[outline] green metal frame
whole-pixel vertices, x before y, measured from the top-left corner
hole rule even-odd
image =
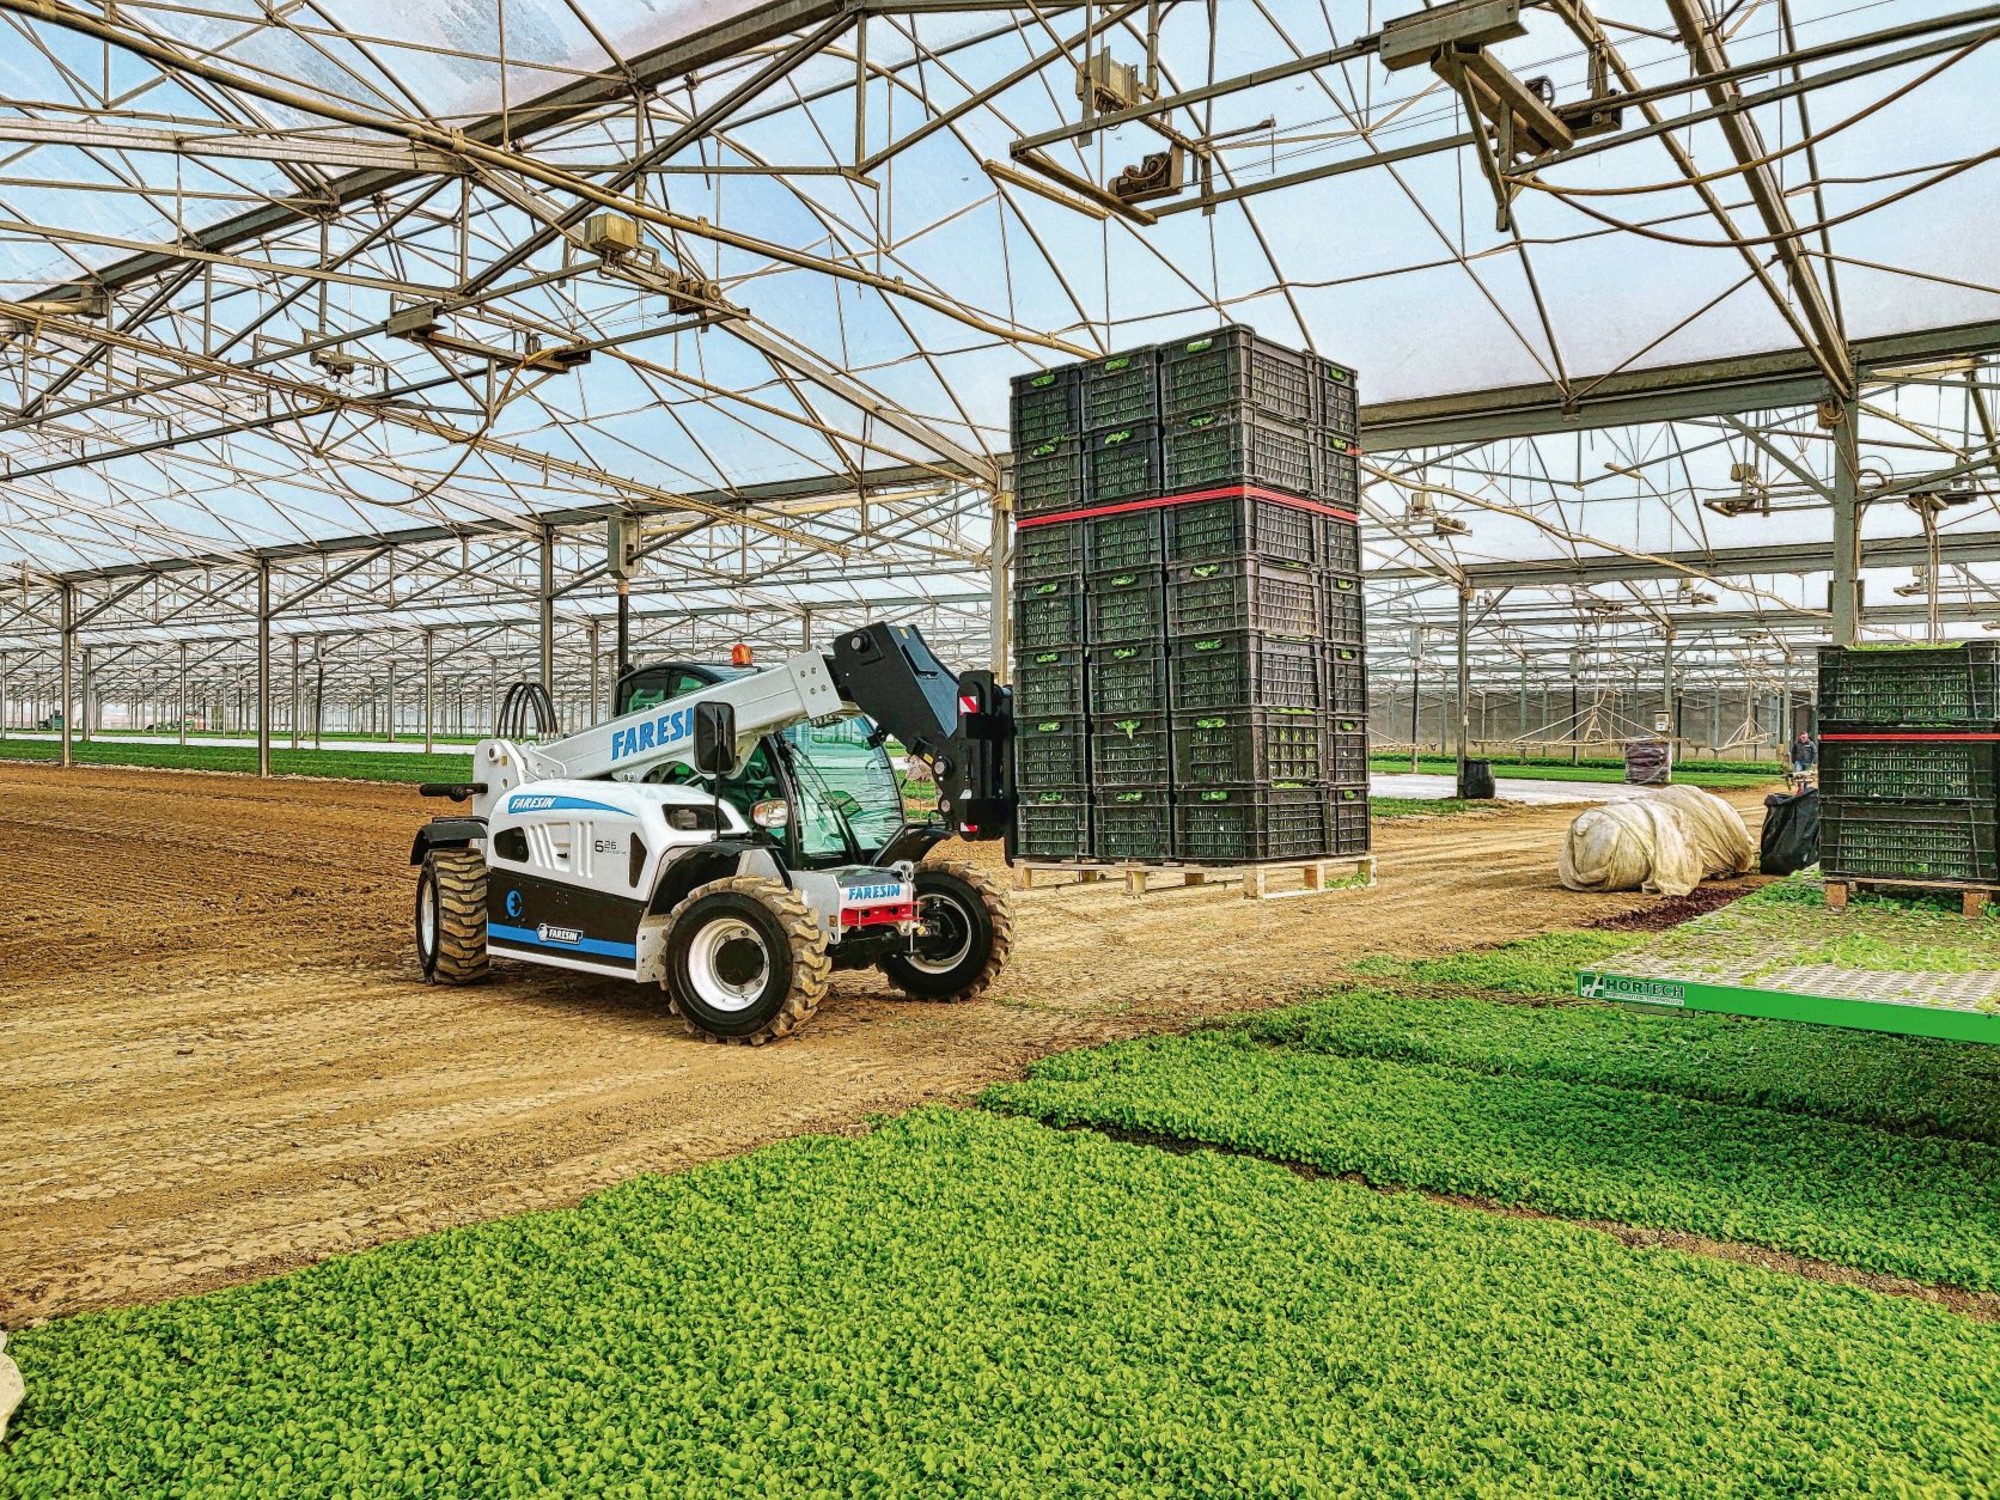
[[[1655,977],[1624,975],[1605,969],[1582,969],[1577,974],[1578,997],[1604,1000],[1643,1010],[1684,1009],[1820,1024],[1887,1033],[1983,1043],[2000,1043],[2000,1014],[1889,1001],[1855,999]]]

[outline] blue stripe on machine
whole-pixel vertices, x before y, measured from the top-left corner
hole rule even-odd
[[[572,942],[552,942],[543,940],[536,929],[489,923],[489,934],[505,941],[533,946],[557,952],[594,955],[632,960],[636,960],[637,950],[635,944],[614,942],[585,938]]]
[[[515,793],[510,797],[507,810],[511,814],[551,810],[587,810],[618,814],[624,810],[597,801],[564,795]]]

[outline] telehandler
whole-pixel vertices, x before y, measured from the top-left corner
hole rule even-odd
[[[768,669],[672,663],[638,668],[619,679],[612,718],[570,736],[533,742],[555,719],[540,684],[516,684],[503,702],[496,736],[475,746],[471,782],[425,785],[422,793],[470,803],[470,812],[433,819],[416,832],[410,862],[420,867],[415,918],[417,953],[426,979],[457,985],[482,979],[492,956],[657,984],[695,1036],[752,1045],[793,1034],[814,1015],[834,968],[877,967],[912,997],[956,1002],[981,994],[1006,962],[1012,921],[1000,887],[970,864],[921,862],[938,841],[1004,839],[1013,824],[1011,693],[987,672],[949,673],[913,627],[875,623],[839,636],[830,655],[803,651]],[[895,738],[936,778],[937,815],[910,820],[886,741]]]

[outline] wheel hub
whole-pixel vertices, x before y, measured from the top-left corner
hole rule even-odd
[[[771,955],[761,934],[739,918],[725,917],[705,924],[692,940],[686,957],[688,977],[702,1003],[716,1010],[728,1012],[743,1011],[757,1002],[770,980]]]
[[[969,915],[954,898],[940,893],[919,897],[918,910],[921,925],[914,942],[910,961],[919,968],[940,973],[950,970],[969,955],[973,943],[974,925]]]
[[[754,982],[764,970],[765,959],[762,947],[757,942],[739,937],[723,942],[716,955],[715,964],[716,975],[727,985],[739,987]]]

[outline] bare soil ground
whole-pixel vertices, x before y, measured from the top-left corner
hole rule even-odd
[[[441,1227],[567,1203],[636,1172],[674,1170],[803,1131],[850,1128],[879,1112],[967,1094],[1047,1052],[1287,999],[1336,977],[1359,955],[1445,953],[1639,911],[1651,898],[1567,894],[1554,880],[1556,842],[1573,809],[1537,808],[1379,826],[1380,886],[1305,900],[1247,903],[1230,887],[1155,892],[1136,902],[1112,886],[1054,888],[1018,895],[1015,960],[987,1000],[959,1008],[899,1001],[874,974],[846,974],[803,1037],[754,1051],[693,1041],[651,991],[550,971],[500,965],[486,985],[454,991],[420,984],[408,938],[414,877],[405,860],[414,826],[432,811],[409,787],[0,764],[0,848],[6,849],[0,944],[0,1326],[203,1290]],[[944,850],[998,865],[996,849]],[[1730,794],[1754,823],[1757,794]]]

